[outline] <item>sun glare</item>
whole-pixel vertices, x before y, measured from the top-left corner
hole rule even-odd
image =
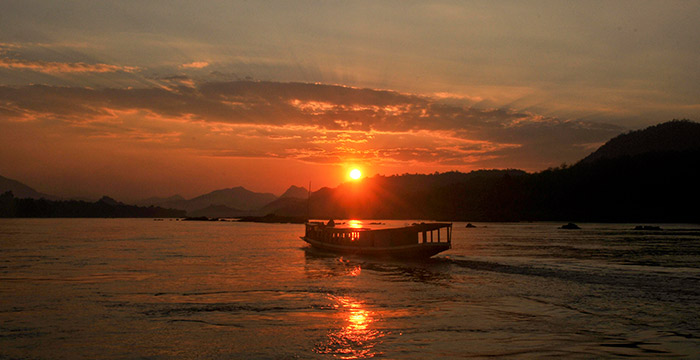
[[[358,169],[353,169],[349,174],[350,178],[355,179],[355,180],[360,178],[362,174],[360,170]]]

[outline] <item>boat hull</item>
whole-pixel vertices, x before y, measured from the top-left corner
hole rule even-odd
[[[443,242],[431,242],[397,246],[383,247],[351,246],[347,245],[331,244],[306,237],[300,238],[315,248],[325,251],[342,254],[352,254],[377,257],[406,258],[428,258],[441,252],[450,249],[451,244]]]

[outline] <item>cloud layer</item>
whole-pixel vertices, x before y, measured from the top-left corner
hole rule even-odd
[[[622,131],[620,127],[577,121],[565,121],[529,113],[498,109],[476,109],[469,106],[445,103],[443,99],[389,91],[320,84],[243,81],[197,83],[185,77],[164,79],[159,87],[130,89],[114,88],[99,89],[34,85],[15,87],[0,87],[0,121],[19,123],[36,131],[62,134],[68,142],[93,137],[116,142],[150,143],[166,149],[187,149],[203,156],[293,159],[305,162],[331,164],[360,163],[378,165],[432,164],[460,168],[497,167],[515,167],[536,170],[565,161],[573,161],[587,154],[591,145],[600,143]]]

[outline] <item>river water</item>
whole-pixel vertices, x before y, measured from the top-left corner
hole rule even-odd
[[[0,219],[0,359],[347,359],[376,357],[389,359],[478,358],[700,358],[700,225],[662,225],[664,231],[633,231],[634,224],[579,224],[583,230],[560,230],[555,223],[477,223],[477,228],[466,229],[463,223],[454,223],[453,248],[425,262],[391,261],[321,254],[311,251],[300,238],[304,225],[210,222],[154,221],[150,219]],[[410,221],[389,221],[387,226],[402,225]]]

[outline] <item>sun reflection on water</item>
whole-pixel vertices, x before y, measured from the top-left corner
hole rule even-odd
[[[355,277],[360,275],[362,270],[360,266],[356,266],[352,268],[348,274],[349,275]]]
[[[347,223],[349,228],[362,228],[363,226],[363,222],[359,220],[349,220]]]
[[[376,314],[372,311],[363,303],[347,296],[342,296],[333,298],[336,303],[334,306],[340,311],[342,316],[344,325],[341,329],[329,332],[326,341],[317,345],[315,351],[322,354],[332,354],[341,359],[354,359],[369,358],[382,354],[375,351],[374,347],[382,341],[378,340],[386,333],[372,328],[371,324],[375,321]]]

